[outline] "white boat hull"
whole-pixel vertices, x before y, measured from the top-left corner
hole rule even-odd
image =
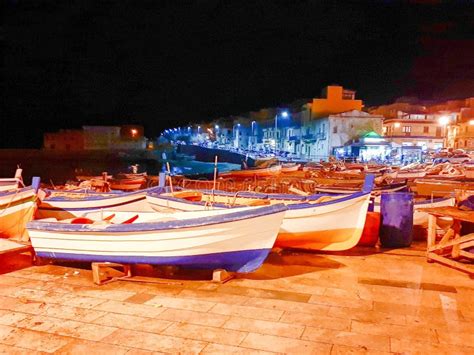
[[[356,245],[361,237],[364,226],[370,198],[370,193],[357,193],[334,201],[316,204],[296,203],[289,204],[282,223],[277,240],[275,245],[279,247],[298,248],[316,250],[337,251],[350,249]],[[147,196],[147,200],[155,210],[167,210],[194,211],[215,208],[227,208],[216,204],[210,206],[203,203],[192,202],[174,198],[164,198],[157,196]]]
[[[140,213],[136,223],[125,225],[71,225],[59,222],[33,221],[28,226],[33,247],[39,257],[69,260],[106,262],[159,264],[174,265],[208,269],[224,268],[230,271],[249,272],[259,267],[273,246],[286,208],[281,205],[255,209],[249,208],[215,211],[205,211],[171,215],[152,213]],[[118,221],[129,218],[133,213],[119,213],[111,210],[107,213],[117,213]]]

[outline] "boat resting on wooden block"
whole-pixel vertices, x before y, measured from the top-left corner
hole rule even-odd
[[[161,214],[154,212],[143,213],[106,211],[87,214],[78,224],[72,224],[61,221],[41,220],[33,221],[28,224],[28,229],[35,252],[40,257],[67,260],[94,262],[113,262],[127,264],[140,264],[173,265],[191,268],[208,269],[222,268],[229,271],[248,272],[255,270],[262,264],[273,246],[286,209],[283,204],[253,208],[231,209],[170,214]],[[127,224],[121,224],[127,219]]]
[[[288,208],[280,228],[279,234],[275,245],[279,247],[308,249],[313,250],[337,251],[350,249],[356,245],[360,239],[364,227],[374,176],[368,175],[362,191],[347,195],[333,196],[320,195],[300,196],[285,194],[261,194],[249,192],[244,192],[237,195],[222,191],[197,191],[189,198],[184,198],[171,194],[155,192],[148,195],[146,200],[156,209],[162,208],[174,210],[189,211],[212,209],[224,209],[246,204],[246,200],[253,204],[257,201],[270,204],[279,203],[284,203]],[[221,197],[228,199],[229,204],[222,200]]]

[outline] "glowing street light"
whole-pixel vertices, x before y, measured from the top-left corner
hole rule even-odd
[[[474,126],[474,120],[470,120],[469,123],[469,125]]]
[[[275,116],[275,153],[274,151],[276,157],[277,143],[277,128],[278,116],[278,112]],[[288,118],[289,115],[287,111],[283,111],[282,113],[281,111],[281,117],[284,118]]]
[[[138,133],[137,129],[131,129],[131,133],[132,137],[136,137],[137,133]]]
[[[447,116],[441,116],[438,121],[440,125],[445,126],[450,123],[450,118]]]

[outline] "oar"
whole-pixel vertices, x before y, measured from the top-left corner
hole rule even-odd
[[[103,221],[110,221],[115,217],[115,213],[114,213],[109,216],[105,218],[103,218]]]
[[[132,223],[139,218],[139,215],[136,215],[120,223],[123,224],[130,224]]]

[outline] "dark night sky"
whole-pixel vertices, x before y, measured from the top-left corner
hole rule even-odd
[[[338,83],[355,90],[367,105],[387,103],[402,95],[414,95],[427,99],[439,99],[474,96],[474,2],[413,1],[408,4],[388,1],[233,1],[229,0],[199,1],[115,1],[81,0],[71,1],[9,0],[2,32],[3,72],[3,97],[0,147],[40,147],[44,131],[93,124],[139,123],[145,125],[147,136],[154,136],[164,128],[291,102],[295,99],[319,96],[322,87],[331,83]]]

